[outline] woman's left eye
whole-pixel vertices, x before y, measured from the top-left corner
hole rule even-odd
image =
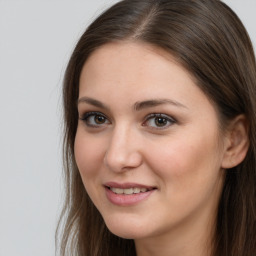
[[[162,129],[167,128],[177,122],[171,117],[164,114],[152,114],[147,117],[145,123],[144,121],[143,126],[148,126],[157,129]]]

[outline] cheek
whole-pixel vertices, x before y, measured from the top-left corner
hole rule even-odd
[[[151,165],[157,174],[159,176],[172,183],[176,183],[184,186],[186,183],[190,185],[194,182],[199,183],[203,182],[203,179],[208,179],[217,175],[221,165],[220,157],[221,153],[217,143],[217,136],[209,139],[207,135],[203,136],[200,133],[200,136],[189,137],[187,136],[169,141],[166,141],[162,146],[160,151],[158,147],[147,147],[153,149],[158,149],[147,153],[151,155]]]
[[[84,176],[89,177],[94,175],[100,168],[100,166],[104,157],[103,146],[102,141],[93,139],[89,136],[84,136],[84,134],[78,130],[76,136],[74,146],[75,159],[79,170],[83,178]]]
[[[215,140],[209,141],[201,139],[196,139],[190,140],[186,138],[175,141],[174,140],[163,147],[161,151],[155,150],[153,153],[151,150],[151,160],[150,164],[152,169],[158,177],[158,183],[164,196],[161,199],[162,205],[166,205],[177,212],[185,215],[195,211],[213,202],[217,202],[222,186],[222,177],[220,169],[220,162],[218,156],[218,152],[217,145]]]

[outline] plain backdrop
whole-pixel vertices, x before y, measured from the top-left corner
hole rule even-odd
[[[117,1],[103,0],[0,0],[0,141],[0,256],[53,256],[55,251],[54,240],[54,234],[63,196],[62,184],[61,143],[62,136],[61,117],[62,113],[61,98],[61,88],[64,71],[69,57],[76,42],[88,24],[108,6]],[[256,0],[226,0],[225,2],[237,13],[246,27],[252,39],[254,46],[256,45],[256,20],[255,16],[256,6]]]

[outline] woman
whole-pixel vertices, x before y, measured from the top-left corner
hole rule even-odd
[[[105,12],[90,25],[77,44],[66,71],[64,89],[66,188],[66,202],[63,212],[64,230],[61,246],[61,255],[135,255],[139,256],[154,255],[180,255],[251,256],[256,254],[256,140],[255,136],[256,122],[256,67],[253,49],[245,29],[236,15],[223,2],[216,0],[125,0],[118,3]]]

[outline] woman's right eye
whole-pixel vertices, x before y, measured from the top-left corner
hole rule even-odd
[[[94,127],[100,127],[107,124],[110,124],[110,122],[107,117],[103,114],[99,112],[87,112],[81,117],[80,118],[87,126]]]

